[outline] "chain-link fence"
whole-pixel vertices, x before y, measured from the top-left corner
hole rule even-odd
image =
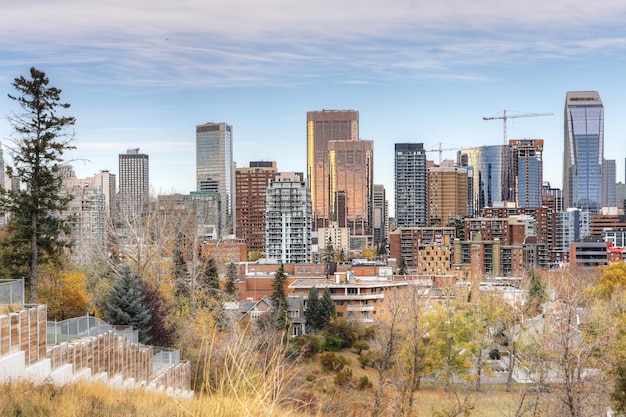
[[[153,373],[156,373],[159,369],[166,368],[172,365],[177,365],[180,361],[180,351],[157,347],[153,348],[155,353],[153,357]]]
[[[47,322],[47,338],[49,344],[57,344],[88,336],[96,336],[114,330],[121,336],[126,338],[133,343],[138,343],[138,331],[131,328],[133,327],[119,328],[109,324],[98,318],[91,316],[81,316],[83,317],[74,318],[58,322]]]
[[[12,305],[16,304],[23,305],[24,301],[24,280],[0,280],[0,305]]]

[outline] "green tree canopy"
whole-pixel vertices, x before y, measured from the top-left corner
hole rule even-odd
[[[146,344],[151,341],[149,334],[151,330],[150,324],[151,316],[151,312],[144,301],[144,294],[141,283],[141,278],[130,274],[130,268],[126,267],[123,276],[115,282],[111,288],[106,305],[105,314],[105,320],[115,325],[128,325],[139,331],[139,342]]]
[[[7,175],[17,178],[26,185],[25,190],[3,190],[0,202],[1,211],[10,214],[10,228],[15,246],[24,256],[18,256],[13,259],[28,263],[28,272],[29,302],[36,302],[37,282],[40,263],[58,260],[62,257],[64,248],[70,246],[70,241],[62,237],[70,234],[66,219],[59,218],[58,213],[65,210],[72,197],[60,194],[62,182],[60,172],[64,152],[75,148],[70,145],[74,135],[67,130],[76,122],[73,117],[58,116],[57,111],[71,107],[66,103],[62,103],[60,98],[61,90],[54,87],[48,87],[49,79],[43,71],[31,67],[29,79],[21,75],[11,83],[17,94],[7,96],[21,107],[22,113],[13,113],[7,117],[14,131],[11,140],[13,146],[9,148],[13,163],[7,167]]]
[[[272,309],[271,320],[274,327],[279,330],[284,330],[289,326],[287,298],[286,297],[285,288],[287,276],[284,270],[284,265],[281,265],[274,276],[274,280],[272,284],[273,291],[270,297],[272,304]]]
[[[231,297],[236,297],[237,289],[235,285],[238,277],[237,266],[236,264],[231,262],[228,266],[226,277],[225,287],[224,289],[226,293]]]

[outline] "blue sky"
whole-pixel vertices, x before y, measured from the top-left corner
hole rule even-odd
[[[281,171],[306,171],[306,111],[326,109],[352,109],[360,111],[360,138],[375,140],[375,182],[385,184],[391,204],[393,200],[393,144],[400,142],[423,142],[427,148],[493,145],[503,143],[502,120],[483,121],[481,117],[507,112],[553,112],[554,116],[509,119],[508,138],[544,138],[544,178],[560,188],[563,144],[563,109],[566,91],[598,90],[605,106],[605,158],[617,160],[617,179],[623,182],[626,151],[626,3],[622,1],[540,0],[446,0],[438,2],[419,0],[313,0],[306,2],[287,0],[160,0],[106,0],[96,3],[73,0],[3,0],[0,27],[0,116],[17,109],[5,94],[11,92],[10,82],[33,66],[46,72],[53,85],[63,90],[63,99],[73,105],[67,113],[77,117],[75,149],[69,156],[79,177],[90,176],[104,168],[118,173],[118,155],[136,146],[149,155],[151,183],[155,192],[191,192],[195,185],[195,125],[208,122],[226,122],[233,125],[236,166],[247,166],[250,160],[276,160]],[[3,117],[0,121],[0,136],[8,162],[11,128]]]

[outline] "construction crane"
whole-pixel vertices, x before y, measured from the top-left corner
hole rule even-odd
[[[503,120],[504,140],[504,145],[508,144],[507,143],[507,119],[514,118],[531,117],[550,116],[554,113],[522,113],[510,115],[507,115],[507,110],[503,110],[503,115],[501,116],[483,117],[483,120],[499,120],[499,119]]]
[[[440,141],[438,148],[434,149],[426,149],[423,151],[428,152],[438,152],[439,154],[439,165],[441,165],[442,161],[442,153],[445,151],[457,151],[466,149],[470,149],[467,147],[460,147],[442,148],[442,144]]]
[[[503,120],[503,152],[506,152],[507,138],[507,119],[514,118],[531,117],[550,116],[554,113],[520,113],[511,115],[507,115],[507,111],[503,109],[503,115],[501,116],[483,117],[483,120]],[[503,161],[503,199],[506,204],[508,196],[511,191],[510,189],[509,191],[508,176],[507,158],[504,154]]]

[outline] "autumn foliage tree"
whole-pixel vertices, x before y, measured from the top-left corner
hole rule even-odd
[[[48,316],[49,320],[61,320],[84,315],[88,312],[89,298],[85,284],[87,279],[85,275],[79,272],[59,268],[52,265],[48,265],[42,268],[40,279],[38,283],[38,303],[47,305]]]

